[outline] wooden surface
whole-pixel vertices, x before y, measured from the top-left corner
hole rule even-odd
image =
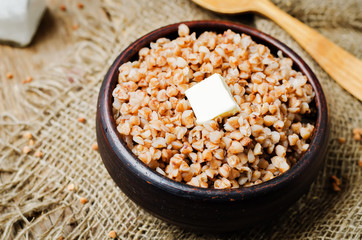
[[[8,99],[17,95],[17,90],[23,86],[22,81],[30,77],[36,78],[36,76],[42,73],[47,66],[60,62],[68,50],[76,41],[74,25],[78,24],[74,15],[78,9],[78,11],[83,11],[77,8],[75,1],[71,6],[68,0],[69,6],[65,12],[60,9],[60,1],[51,0],[47,2],[47,9],[43,17],[40,25],[30,45],[24,48],[20,48],[3,44],[0,44],[0,85],[3,95],[0,95],[0,112],[10,112],[20,119],[25,120],[26,116],[23,116],[20,111],[13,111],[12,106],[8,104],[4,104],[4,99]],[[12,73],[14,77],[11,80],[6,77],[7,73]],[[71,7],[76,10],[71,11]]]

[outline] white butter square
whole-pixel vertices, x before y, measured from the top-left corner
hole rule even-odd
[[[238,112],[240,112],[240,108],[235,101],[231,94],[229,89],[222,76],[218,74],[214,74],[206,79],[186,90],[185,94],[188,99],[197,119],[196,123],[200,124],[213,119],[219,116],[225,117],[234,115]]]
[[[12,42],[16,43],[21,46],[25,46],[29,44],[34,35],[39,24],[42,16],[46,8],[45,0],[0,0],[0,42]]]

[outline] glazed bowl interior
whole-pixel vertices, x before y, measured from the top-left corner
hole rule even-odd
[[[147,183],[160,190],[168,193],[175,197],[196,201],[211,202],[216,204],[222,202],[238,202],[242,201],[263,202],[263,196],[267,196],[272,193],[274,198],[278,198],[278,194],[282,194],[286,186],[290,187],[292,183],[297,187],[292,191],[306,191],[305,187],[301,182],[305,173],[314,169],[310,178],[306,177],[306,185],[310,185],[316,174],[315,170],[320,169],[328,138],[328,113],[326,100],[320,84],[311,70],[297,54],[281,42],[257,30],[243,25],[222,21],[194,21],[185,23],[190,29],[190,33],[195,32],[197,36],[206,31],[221,33],[229,29],[237,33],[250,35],[255,42],[267,46],[275,57],[279,50],[287,57],[293,59],[293,69],[300,71],[306,76],[316,94],[313,106],[316,110],[311,121],[315,122],[315,128],[309,148],[297,162],[289,170],[277,177],[266,182],[248,187],[241,187],[237,189],[219,189],[201,188],[174,181],[154,171],[141,161],[133,154],[117,131],[112,109],[112,92],[118,81],[118,68],[124,63],[138,59],[138,51],[144,47],[149,47],[150,43],[162,37],[173,39],[178,37],[177,31],[180,23],[167,26],[156,30],[142,37],[134,42],[119,55],[110,68],[104,80],[99,94],[97,114],[97,135],[100,148],[106,148],[105,153],[101,154],[108,171],[123,191],[125,186],[121,186],[119,173],[115,172],[119,166],[117,161],[121,161],[139,180]],[[114,152],[118,159],[108,162],[106,150]],[[137,203],[144,201],[135,195],[126,194]],[[150,210],[153,206],[145,204],[143,207]],[[104,136],[106,143],[99,140],[99,136]],[[161,218],[168,220],[164,215],[155,213]],[[131,184],[132,180],[126,180]],[[178,224],[184,226],[188,224]],[[293,198],[293,202],[297,199]]]

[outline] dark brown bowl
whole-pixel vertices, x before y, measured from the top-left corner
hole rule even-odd
[[[250,35],[254,41],[269,47],[274,55],[279,49],[286,56],[292,59],[294,63],[294,68],[299,70],[307,76],[316,94],[315,100],[316,110],[316,128],[309,148],[299,161],[285,173],[267,182],[246,188],[222,190],[198,188],[171,180],[155,172],[138,159],[130,150],[117,132],[115,123],[112,113],[112,92],[117,83],[119,66],[125,62],[135,60],[138,56],[138,51],[142,48],[162,37],[173,39],[177,37],[177,31],[179,23],[160,28],[138,39],[122,52],[113,63],[104,79],[99,95],[97,108],[96,127],[99,149],[103,162],[112,178],[125,194],[136,203],[156,216],[170,223],[193,230],[218,232],[236,230],[260,223],[265,223],[280,215],[307,191],[322,165],[328,138],[328,112],[326,100],[320,84],[311,70],[307,65],[295,52],[279,41],[259,31],[243,25],[224,21],[193,21],[184,23],[190,27],[190,31],[199,34],[205,31],[223,32],[228,29],[238,33],[244,33]]]

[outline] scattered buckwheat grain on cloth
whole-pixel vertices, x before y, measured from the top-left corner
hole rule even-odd
[[[233,239],[362,239],[362,169],[359,165],[362,154],[362,145],[353,129],[362,127],[362,104],[336,84],[289,35],[272,22],[259,16],[252,17],[243,15],[230,17],[214,14],[199,7],[189,1],[130,1],[105,0],[89,2],[84,8],[101,9],[105,16],[99,17],[88,11],[78,11],[76,16],[79,23],[75,44],[60,62],[49,66],[26,84],[12,87],[4,69],[0,66],[0,170],[0,239],[105,239],[109,236],[116,236],[120,239],[219,239],[227,237]],[[95,117],[97,96],[101,82],[108,68],[117,55],[134,40],[159,27],[176,22],[200,19],[221,19],[246,23],[277,38],[293,49],[309,64],[323,86],[330,108],[331,132],[325,163],[310,191],[270,226],[260,226],[243,231],[224,235],[196,234],[168,224],[154,217],[137,206],[118,189],[108,174],[97,151],[95,132]],[[283,1],[275,0],[276,4],[285,11],[314,28],[362,60],[362,48],[360,44],[362,37],[362,2],[357,0],[340,1],[334,0],[321,2],[310,0]],[[81,7],[76,5],[68,5],[67,11]]]

